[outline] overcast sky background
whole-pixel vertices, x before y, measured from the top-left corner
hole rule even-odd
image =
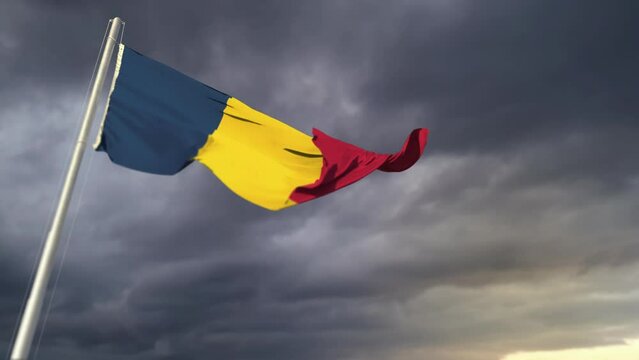
[[[108,19],[118,15],[126,21],[124,43],[308,133],[313,126],[342,139],[379,152],[397,151],[412,128],[428,127],[432,133],[424,157],[410,170],[397,174],[378,173],[332,195],[282,212],[268,212],[238,198],[197,162],[171,178],[141,173],[113,165],[104,154],[87,151],[64,238],[81,203],[36,359],[299,359],[494,360],[516,352],[618,345],[639,336],[639,150],[639,87],[637,1],[473,1],[469,0],[331,1],[39,1],[2,0],[0,7],[0,352],[7,353],[33,266],[55,202],[83,108],[83,100]]]

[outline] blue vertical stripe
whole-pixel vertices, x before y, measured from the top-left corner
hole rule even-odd
[[[110,100],[99,144],[96,149],[107,153],[113,162],[136,170],[152,173],[169,175],[178,172],[190,163],[199,150],[206,142],[208,137],[219,125],[229,96],[143,55],[125,46],[120,61],[120,68]]]

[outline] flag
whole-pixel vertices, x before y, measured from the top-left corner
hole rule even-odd
[[[175,174],[194,161],[202,163],[237,195],[259,206],[272,210],[278,210],[314,199],[356,182],[374,171],[397,172],[411,167],[423,153],[428,133],[427,129],[415,129],[408,137],[400,151],[394,154],[380,154],[365,150],[334,138],[316,129],[312,131],[312,137],[248,106],[239,100],[193,79],[130,48],[120,44],[114,77],[107,105],[107,111],[94,146],[96,150],[106,152],[113,163],[144,172],[168,175]]]

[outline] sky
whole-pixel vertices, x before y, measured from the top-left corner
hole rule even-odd
[[[312,127],[376,152],[395,152],[411,129],[424,126],[432,132],[424,156],[413,168],[398,174],[377,173],[332,195],[280,212],[265,211],[237,197],[197,162],[173,177],[145,174],[113,165],[104,154],[87,150],[61,243],[40,329],[36,334],[33,353],[36,359],[185,359],[512,360],[630,358],[639,351],[639,150],[635,136],[639,130],[639,51],[636,1],[480,1],[462,0],[334,1],[34,1],[2,0],[0,10],[0,353],[8,354],[18,318],[77,133],[87,89],[109,17],[120,16],[126,23],[123,43],[310,134]]]

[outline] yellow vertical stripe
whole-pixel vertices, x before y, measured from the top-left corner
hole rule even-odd
[[[323,162],[320,150],[314,144],[311,137],[267,115],[253,109],[231,96],[228,101],[220,125],[209,137],[205,145],[201,147],[195,159],[206,166],[227,186],[238,195],[255,204],[271,210],[276,210],[295,205],[288,197],[296,187],[313,183],[319,178]]]

